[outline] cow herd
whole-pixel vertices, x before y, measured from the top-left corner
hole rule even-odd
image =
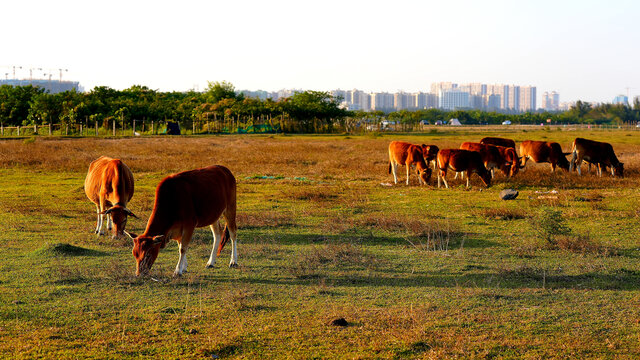
[[[153,208],[143,234],[137,235],[125,231],[128,216],[137,217],[126,207],[134,193],[134,179],[131,170],[120,160],[102,156],[90,164],[84,185],[86,195],[96,205],[97,215],[95,233],[101,235],[108,231],[113,231],[113,236],[128,236],[133,242],[132,252],[137,264],[136,275],[148,274],[161,249],[172,239],[178,242],[179,256],[174,275],[181,275],[187,268],[186,254],[195,228],[209,226],[213,234],[213,246],[207,267],[213,267],[217,257],[229,239],[232,245],[230,267],[237,267],[236,183],[236,179],[228,168],[216,165],[166,176],[157,186]],[[549,162],[553,172],[557,166],[566,171],[576,170],[581,175],[580,165],[584,162],[595,165],[600,176],[610,167],[613,176],[623,177],[623,165],[616,156],[611,144],[578,138],[574,139],[570,153],[564,153],[557,142],[525,141],[520,144],[520,156],[516,152],[516,146],[514,140],[492,137],[482,138],[479,143],[465,142],[457,149],[440,149],[435,145],[418,145],[393,140],[389,145],[389,170],[397,185],[399,164],[406,166],[406,184],[409,185],[410,168],[415,168],[420,184],[428,185],[433,170],[437,170],[439,188],[442,182],[448,188],[446,177],[448,169],[466,177],[468,188],[470,176],[475,172],[486,186],[490,186],[496,168],[508,177],[515,176],[526,164],[529,159],[536,163]],[[226,224],[223,230],[220,223],[222,217]],[[572,153],[571,162],[565,157]]]
[[[581,175],[581,164],[586,161],[590,171],[591,165],[595,165],[599,176],[610,167],[612,176],[623,177],[624,166],[618,159],[611,145],[607,143],[580,138],[576,138],[572,144],[571,152],[565,153],[558,142],[550,142],[529,140],[523,141],[520,145],[520,155],[517,154],[515,140],[496,137],[485,137],[479,142],[464,142],[459,149],[440,149],[435,145],[417,145],[399,141],[392,141],[389,145],[389,173],[393,173],[394,183],[398,183],[397,169],[399,165],[404,165],[406,169],[406,184],[409,185],[410,168],[415,167],[420,184],[427,184],[433,172],[427,164],[432,164],[433,170],[437,170],[438,188],[443,182],[447,189],[446,175],[448,170],[456,171],[456,175],[467,176],[467,189],[470,185],[469,178],[473,173],[477,174],[485,185],[489,188],[496,168],[509,178],[515,176],[519,170],[525,167],[528,160],[538,163],[550,163],[552,173],[557,167],[570,172],[576,170]],[[571,160],[567,160],[567,155],[572,155]]]
[[[223,166],[213,166],[179,173],[167,176],[157,185],[153,209],[144,232],[138,235],[124,231],[128,216],[135,216],[126,206],[133,195],[134,185],[132,172],[122,161],[103,156],[92,162],[85,180],[85,192],[88,198],[96,204],[98,216],[95,232],[99,235],[104,234],[103,227],[106,216],[108,230],[113,230],[113,236],[128,236],[133,242],[132,252],[137,264],[136,275],[147,274],[157,257],[160,249],[165,247],[170,239],[177,240],[179,249],[179,260],[173,275],[180,275],[188,268],[186,255],[195,227],[211,226],[214,241],[207,267],[212,267],[229,238],[232,246],[230,267],[237,267],[236,180],[230,170]],[[224,218],[226,222],[224,229],[220,226],[219,218]]]

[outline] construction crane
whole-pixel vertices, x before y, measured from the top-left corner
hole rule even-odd
[[[62,75],[63,71],[66,72],[68,72],[68,69],[60,69],[62,68],[58,69],[59,70],[60,78],[60,82],[62,82]]]

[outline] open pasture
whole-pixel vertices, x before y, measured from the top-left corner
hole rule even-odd
[[[26,139],[0,141],[0,357],[7,358],[323,358],[583,358],[640,358],[640,253],[639,228],[640,138],[631,131],[529,131],[504,134],[442,130],[420,135],[163,137],[118,139]],[[174,241],[161,251],[149,278],[136,278],[130,241],[95,236],[95,207],[84,195],[83,183],[89,163],[102,154],[121,159],[133,170],[136,191],[128,206],[141,220],[130,218],[126,229],[141,233],[152,210],[155,186],[167,174],[214,164],[226,165],[238,179],[239,269],[227,269],[230,248],[224,250],[214,269],[204,269],[213,240],[209,228],[197,228],[188,256],[188,273],[176,279],[171,276],[179,255]],[[568,153],[571,141],[578,136],[611,143],[625,167],[624,179],[550,172],[548,164],[531,164],[510,181],[499,173],[487,190],[474,174],[469,191],[449,173],[450,189],[438,189],[435,171],[428,186],[418,186],[414,171],[411,186],[404,185],[404,168],[398,185],[389,186],[387,146],[392,139],[456,148],[464,141],[476,141],[487,135],[559,142]],[[571,232],[555,236],[553,245],[541,237],[541,213],[546,211],[565,221]],[[497,198],[504,187],[520,190],[518,199],[506,202]],[[346,318],[347,327],[329,325],[332,319]]]

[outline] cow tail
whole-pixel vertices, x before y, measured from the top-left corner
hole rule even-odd
[[[223,229],[221,241],[219,247],[217,251],[217,255],[215,256],[219,256],[221,253],[226,243],[230,237],[230,236],[227,224],[225,224],[224,231]]]

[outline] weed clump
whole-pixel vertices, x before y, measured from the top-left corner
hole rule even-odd
[[[53,244],[50,244],[35,251],[35,255],[63,256],[97,256],[102,255],[102,252],[64,243],[57,243]]]
[[[561,211],[548,207],[542,207],[538,213],[532,218],[531,224],[535,233],[549,244],[554,246],[558,243],[556,237],[560,235],[567,235],[571,233],[571,229],[567,226],[566,221]]]

